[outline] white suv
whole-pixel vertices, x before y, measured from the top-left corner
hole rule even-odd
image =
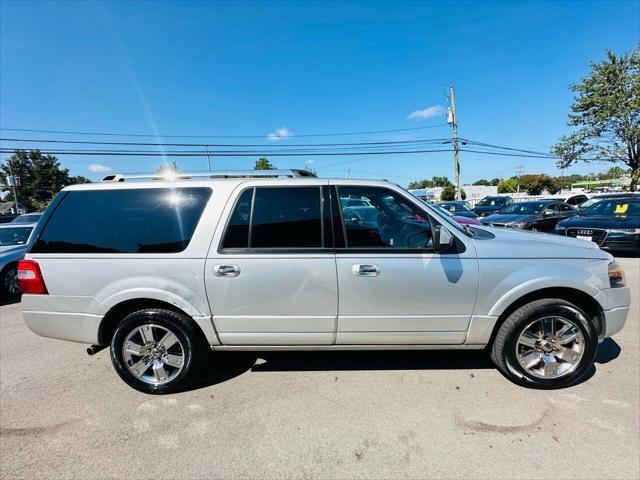
[[[185,174],[173,179],[135,178],[112,174],[101,183],[67,187],[56,197],[38,226],[29,252],[19,266],[23,314],[29,328],[40,335],[90,344],[90,354],[109,345],[116,372],[132,387],[148,393],[164,393],[186,388],[207,358],[208,350],[385,349],[488,349],[502,374],[522,385],[553,389],[577,382],[592,365],[599,339],[616,334],[623,326],[629,309],[630,293],[621,270],[612,257],[590,242],[545,234],[487,227],[464,228],[394,184],[383,181],[337,180],[319,179],[299,171],[264,171]]]

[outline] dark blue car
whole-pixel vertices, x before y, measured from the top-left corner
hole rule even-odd
[[[495,213],[500,210],[513,201],[511,196],[500,195],[502,196],[488,196],[482,199],[475,207],[472,211],[479,217],[483,217]]]
[[[640,198],[617,198],[602,200],[596,203],[580,214],[558,223],[554,233],[590,240],[599,245],[602,249],[614,251],[640,253]]]
[[[446,210],[450,213],[457,216],[466,217],[475,219],[478,216],[473,211],[469,209],[468,205],[463,201],[445,201],[441,202],[435,202],[435,205],[439,206]]]

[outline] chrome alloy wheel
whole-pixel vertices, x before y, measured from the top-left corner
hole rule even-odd
[[[4,290],[10,294],[16,296],[20,294],[21,292],[18,280],[17,268],[13,267],[6,271],[3,277]]]
[[[583,356],[585,345],[584,337],[578,326],[571,320],[557,316],[549,316],[534,321],[527,325],[522,331],[516,342],[516,357],[521,367],[530,374],[535,377],[543,379],[551,379],[564,376],[575,370]]]
[[[154,324],[146,324],[132,330],[125,339],[122,349],[123,358],[129,371],[140,380],[148,384],[157,385],[169,382],[178,376],[183,368],[185,360],[185,352],[182,344],[174,333],[164,327]]]

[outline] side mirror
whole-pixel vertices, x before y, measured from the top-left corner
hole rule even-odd
[[[435,235],[434,242],[436,251],[440,252],[444,252],[450,249],[453,244],[453,235],[445,227],[438,225],[435,230]]]

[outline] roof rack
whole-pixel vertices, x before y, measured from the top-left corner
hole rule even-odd
[[[287,170],[249,170],[227,171],[191,172],[174,172],[138,174],[110,174],[103,177],[101,182],[122,182],[132,180],[145,180],[168,181],[195,179],[234,178],[260,178],[269,177],[276,178],[283,177],[287,178],[316,177],[315,174],[306,170],[293,169]]]

